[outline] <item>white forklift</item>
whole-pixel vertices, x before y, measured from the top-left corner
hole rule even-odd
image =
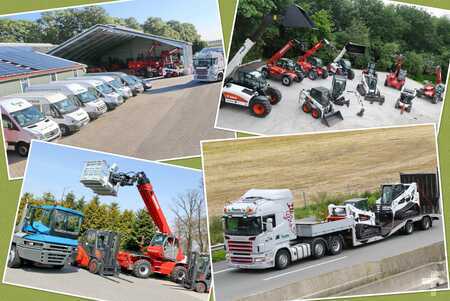
[[[400,184],[382,185],[382,196],[377,202],[376,210],[372,211],[368,208],[367,199],[354,199],[346,201],[343,205],[329,205],[329,215],[325,221],[295,220],[294,213],[293,195],[289,189],[276,189],[270,190],[252,189],[245,193],[240,199],[224,207],[224,237],[227,262],[231,267],[246,269],[286,268],[293,262],[307,257],[320,258],[327,254],[336,255],[342,252],[345,246],[358,246],[385,239],[397,233],[412,234],[416,226],[423,230],[430,229],[433,221],[439,219],[439,187],[437,174],[400,174]]]
[[[314,24],[303,9],[296,5],[291,5],[285,10],[283,15],[270,13],[265,16],[262,23],[253,35],[245,40],[244,44],[229,62],[226,69],[225,78],[221,101],[221,106],[226,103],[232,104],[248,108],[253,115],[257,117],[265,117],[270,113],[272,105],[277,104],[281,99],[281,93],[276,89],[269,86],[260,72],[256,70],[256,67],[252,69],[248,68],[253,64],[242,65],[244,57],[252,48],[265,31],[267,27],[276,22],[285,27],[302,28],[313,28]]]

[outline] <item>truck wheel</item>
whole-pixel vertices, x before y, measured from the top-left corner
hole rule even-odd
[[[220,82],[223,80],[223,73],[219,73],[217,76],[217,81]]]
[[[88,268],[89,272],[94,273],[92,274],[97,274],[99,270],[99,263],[97,259],[96,258],[92,258],[94,259],[91,259],[88,265]]]
[[[195,291],[199,293],[206,293],[207,291],[207,287],[205,283],[201,282],[197,282],[195,285]]]
[[[8,261],[7,266],[10,268],[17,268],[21,267],[22,263],[22,261],[19,255],[17,250],[16,245],[12,245],[9,252]]]
[[[424,216],[421,221],[420,224],[421,231],[422,230],[428,230],[431,226],[431,220],[428,216]]]
[[[28,155],[30,145],[27,143],[23,142],[19,142],[16,147],[15,149],[18,155],[22,157],[27,157]]]
[[[312,252],[312,256],[317,259],[322,257],[325,255],[326,251],[326,241],[322,238],[315,238],[311,243]]]
[[[171,280],[172,281],[176,283],[181,283],[185,280],[187,272],[186,268],[184,266],[178,265],[180,266],[175,266],[170,276]]]
[[[151,267],[150,263],[147,260],[143,259],[139,259],[141,260],[137,260],[134,264],[133,271],[134,276],[138,278],[148,278],[151,274]]]
[[[285,86],[290,86],[292,82],[292,79],[288,76],[286,75],[282,77],[282,84]]]
[[[266,97],[255,97],[250,101],[250,105],[249,107],[250,111],[254,116],[262,118],[263,117],[267,116],[271,111],[271,105],[269,101]]]
[[[330,255],[336,255],[341,253],[343,249],[343,241],[341,237],[333,235],[328,238],[328,251]]]
[[[414,225],[413,222],[409,221],[405,224],[403,231],[403,232],[405,235],[409,235],[413,233],[414,229]]]
[[[286,250],[283,249],[278,251],[275,257],[275,265],[276,269],[282,270],[289,266],[291,261],[289,252]]]
[[[314,119],[319,119],[321,116],[321,112],[317,109],[313,108],[315,109],[312,109],[311,114]]]
[[[282,98],[282,95],[280,91],[279,90],[272,87],[267,87],[265,91],[265,93],[268,98],[271,105],[274,105],[280,102]]]

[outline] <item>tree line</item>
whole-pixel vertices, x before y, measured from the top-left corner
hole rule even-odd
[[[355,68],[365,68],[369,62],[373,61],[377,63],[377,69],[384,71],[389,71],[397,54],[403,54],[406,59],[404,67],[412,78],[419,80],[428,79],[434,80],[433,72],[436,66],[441,65],[443,72],[443,77],[446,77],[450,58],[450,20],[448,16],[437,17],[431,15],[424,10],[404,5],[385,4],[379,0],[241,0],[238,8],[232,44],[230,58],[240,47],[246,38],[252,34],[261,22],[264,15],[270,12],[276,12],[291,4],[296,4],[304,8],[316,25],[317,30],[285,28],[275,24],[270,26],[245,59],[249,61],[262,58],[269,58],[289,40],[294,39],[300,41],[303,46],[288,53],[287,57],[296,58],[315,43],[324,38],[329,40],[338,50],[326,47],[315,53],[327,64],[337,56],[339,50],[349,41],[367,46],[366,54],[362,56],[349,56]]]
[[[0,42],[46,43],[56,44],[60,44],[66,41],[72,37],[97,24],[111,24],[124,26],[147,33],[185,41],[193,43],[193,52],[197,51],[207,46],[207,42],[202,40],[195,26],[191,23],[181,22],[175,20],[165,21],[157,17],[149,17],[142,25],[135,17],[122,18],[110,16],[106,10],[99,6],[92,6],[83,8],[62,10],[46,12],[42,13],[41,17],[35,21],[5,19],[0,19]]]
[[[146,209],[140,209],[136,211],[126,209],[122,210],[117,202],[112,202],[108,204],[101,203],[100,199],[97,195],[87,201],[84,196],[77,197],[73,192],[69,192],[58,200],[52,193],[47,192],[40,196],[37,196],[27,192],[23,194],[20,201],[16,224],[20,222],[22,217],[25,204],[34,205],[57,205],[80,211],[85,215],[81,227],[81,236],[87,229],[108,230],[115,231],[120,233],[121,241],[121,249],[135,251],[139,251],[141,247],[148,244],[157,230]],[[206,218],[206,210],[204,205],[203,192],[199,189],[192,189],[175,197],[173,201],[174,206],[170,209],[174,212],[175,218],[172,228],[175,235],[179,237],[184,248],[188,253],[194,248],[206,253],[209,247]]]

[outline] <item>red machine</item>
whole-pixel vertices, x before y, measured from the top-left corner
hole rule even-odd
[[[142,59],[128,61],[128,67],[132,72],[132,73],[148,77],[165,76],[163,73],[163,68],[167,65],[181,65],[179,58],[179,54],[181,50],[179,48],[175,48],[171,50],[166,50],[162,51],[159,57],[154,54],[156,46],[162,46],[159,44],[154,44],[148,51],[147,53],[142,56]],[[170,76],[176,76],[180,75],[175,72],[170,74]]]
[[[403,86],[405,85],[407,72],[405,69],[402,69],[403,64],[405,59],[403,55],[402,56],[401,54],[396,56],[395,62],[393,66],[392,71],[388,74],[387,74],[384,85],[387,86],[400,90],[402,90]]]
[[[281,80],[282,84],[286,86],[290,86],[293,81],[300,82],[304,79],[304,74],[296,64],[291,60],[283,57],[290,49],[299,44],[299,42],[295,40],[290,40],[267,61],[266,66],[262,68],[262,73],[265,78],[272,78],[276,79]]]
[[[431,100],[431,102],[435,104],[443,100],[443,93],[445,89],[445,88],[442,82],[442,71],[440,66],[436,66],[435,73],[435,84],[431,83],[427,83],[424,87],[417,90],[417,96],[421,98],[424,97],[430,100]]]
[[[323,78],[324,79],[328,77],[329,73],[327,69],[323,67],[323,63],[321,59],[316,57],[312,57],[312,55],[325,45],[330,45],[327,39],[323,39],[317,43],[310,49],[306,51],[303,55],[298,58],[297,63],[301,68],[305,75],[306,74],[310,80],[315,80],[319,78]]]

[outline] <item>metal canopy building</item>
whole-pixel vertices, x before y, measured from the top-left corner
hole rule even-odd
[[[192,43],[154,35],[145,33],[121,26],[113,25],[95,25],[49,51],[49,54],[67,59],[84,63],[88,65],[97,65],[101,62],[105,63],[109,61],[118,60],[126,61],[136,59],[146,54],[153,48],[156,56],[160,55],[162,51],[169,51],[175,48],[181,49],[181,57],[185,69],[188,74],[192,73],[193,60],[192,47]]]

